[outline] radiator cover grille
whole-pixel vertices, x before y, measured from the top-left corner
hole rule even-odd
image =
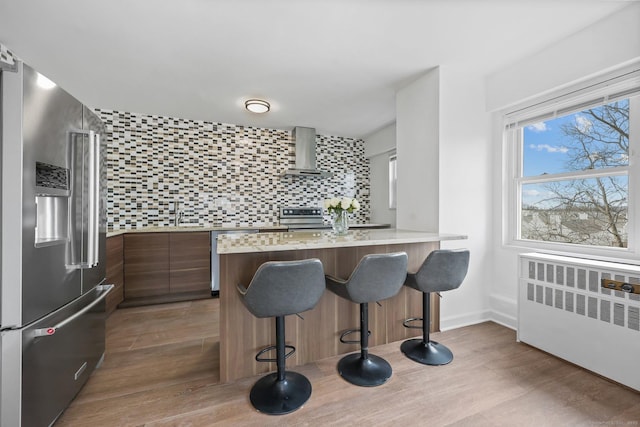
[[[640,266],[588,260],[543,254],[521,254],[520,259],[520,269],[518,313],[518,340],[524,342],[635,389],[640,391],[640,375],[636,367],[640,361],[640,295],[600,287],[600,279],[613,279],[635,284],[640,284]]]

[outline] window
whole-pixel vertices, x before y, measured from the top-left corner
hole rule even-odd
[[[510,243],[534,248],[576,253],[638,255],[639,237],[635,234],[639,228],[640,189],[636,188],[640,177],[640,165],[635,154],[640,147],[640,70],[619,77],[524,108],[506,116],[505,141],[507,145],[509,178],[505,208],[507,239]]]
[[[397,191],[397,158],[396,154],[392,154],[389,158],[389,209],[396,209]]]

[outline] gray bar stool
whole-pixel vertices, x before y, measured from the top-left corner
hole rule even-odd
[[[411,318],[404,321],[403,325],[408,328],[423,329],[423,339],[412,339],[405,341],[401,344],[401,351],[409,358],[417,362],[428,365],[442,365],[447,364],[453,360],[453,353],[445,346],[429,339],[430,320],[430,293],[435,292],[441,292],[455,289],[459,287],[467,274],[470,254],[468,250],[434,250],[427,257],[418,271],[414,274],[408,272],[405,285],[423,292],[423,318]],[[414,321],[422,321],[422,326],[413,326],[409,324]]]
[[[310,397],[312,388],[308,378],[298,373],[285,370],[285,360],[295,352],[295,347],[285,345],[285,327],[284,316],[298,313],[312,309],[319,301],[325,289],[324,274],[322,263],[317,259],[291,261],[269,261],[261,265],[254,275],[248,287],[237,284],[238,290],[242,296],[242,300],[250,312],[258,318],[275,317],[276,329],[276,345],[261,350],[255,357],[256,361],[277,362],[277,372],[266,375],[256,382],[250,392],[251,403],[258,411],[268,414],[277,415],[290,413],[301,407]],[[276,359],[261,358],[264,353],[276,349]],[[291,350],[285,355],[285,348]]]
[[[405,279],[407,270],[407,254],[403,252],[387,254],[373,254],[364,256],[350,276],[348,280],[344,281],[330,276],[326,276],[326,283],[327,289],[341,297],[353,302],[360,304],[360,353],[355,353],[342,357],[337,366],[339,374],[347,381],[358,386],[377,386],[386,382],[392,376],[392,369],[388,362],[382,358],[368,353],[368,303],[390,298],[397,294],[401,288]],[[357,343],[357,341],[345,341],[345,336],[358,330],[348,330],[340,336],[340,341],[344,343]]]

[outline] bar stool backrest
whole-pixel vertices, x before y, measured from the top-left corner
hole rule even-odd
[[[383,300],[394,296],[398,293],[404,282],[407,272],[407,254],[404,252],[381,254],[370,254],[363,257],[352,273],[346,284],[347,291],[351,300],[356,303],[363,303]]]
[[[418,289],[423,292],[439,292],[451,290],[458,288],[461,284],[466,276],[468,270],[470,253],[468,249],[446,250],[433,250],[427,257],[420,268],[415,275],[415,281]]]
[[[322,264],[319,259],[313,259],[289,261],[269,261],[262,264],[255,273],[242,299],[250,312],[255,316],[260,318],[284,316],[303,312],[311,309],[317,304],[325,289],[324,273]]]

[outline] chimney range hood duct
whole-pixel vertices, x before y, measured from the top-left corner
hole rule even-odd
[[[292,131],[292,138],[295,143],[295,168],[289,169],[283,174],[288,175],[320,177],[331,177],[333,173],[318,170],[316,163],[316,134],[314,128],[302,127],[295,127]]]

